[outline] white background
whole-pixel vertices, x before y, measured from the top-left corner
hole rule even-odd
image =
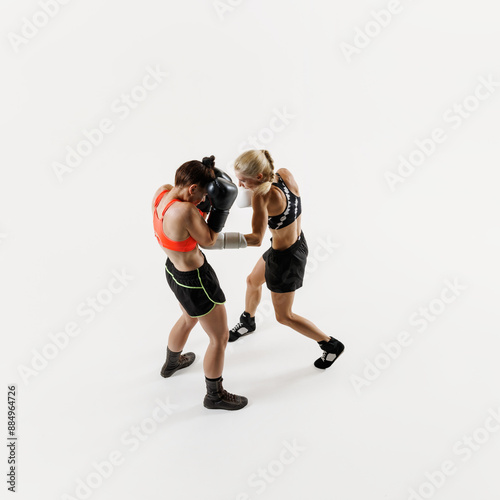
[[[161,498],[217,500],[333,498],[407,500],[412,488],[423,498],[454,500],[498,498],[499,434],[489,415],[498,412],[499,238],[498,234],[499,86],[458,126],[443,116],[474,93],[482,78],[500,82],[497,1],[401,0],[398,14],[348,60],[340,44],[360,42],[360,32],[389,1],[245,0],[217,8],[211,0],[71,1],[21,45],[12,41],[42,8],[35,0],[4,0],[0,9],[2,39],[0,229],[2,390],[18,384],[18,499],[156,499]],[[226,389],[249,397],[249,406],[240,412],[207,411],[202,405],[204,389],[202,361],[208,337],[196,326],[186,347],[198,355],[195,365],[167,380],[159,376],[169,331],[180,311],[164,279],[164,255],[153,236],[150,203],[157,186],[172,181],[175,170],[182,162],[212,154],[226,170],[250,136],[259,136],[279,167],[289,167],[300,184],[304,207],[303,226],[311,251],[306,283],[296,296],[296,311],[345,343],[346,353],[325,373],[311,366],[320,353],[316,344],[278,324],[269,310],[269,294],[265,289],[257,333],[228,346],[224,376]],[[262,247],[208,255],[226,293],[229,327],[237,321],[244,304],[245,278],[269,243],[267,237]],[[400,155],[407,157],[436,127],[444,130],[447,139],[392,191],[385,174],[397,171]],[[106,117],[115,126],[77,167],[57,177],[53,163],[64,163],[68,147],[74,148]],[[149,68],[159,67],[167,75],[125,119],[113,109],[114,103],[141,83]],[[114,271],[132,277],[96,315],[84,314],[88,298],[103,296]],[[80,331],[39,370],[32,367],[38,352],[54,353],[48,345],[72,321]],[[234,208],[225,228],[249,232],[250,210]],[[412,342],[390,360],[382,348],[405,330]],[[108,461],[111,453],[122,458],[107,477],[97,476],[93,464]],[[439,301],[447,279],[463,288],[450,305]],[[292,116],[279,132],[265,132],[278,110]],[[171,406],[170,416],[158,424],[151,419],[159,400]],[[425,483],[444,461],[452,462],[453,474],[432,476],[438,487]],[[417,324],[415,314],[431,303],[440,313]],[[126,441],[134,427],[143,427],[144,440],[137,447]],[[7,448],[2,445],[2,471],[7,472]],[[91,482],[91,490],[77,490],[78,480]],[[297,448],[296,454],[284,453],[285,442]],[[7,408],[0,411],[5,436]],[[385,368],[367,370],[374,361]]]

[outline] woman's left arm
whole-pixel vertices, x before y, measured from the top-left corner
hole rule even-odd
[[[268,218],[267,201],[263,196],[257,195],[252,196],[252,207],[253,211],[252,220],[252,233],[244,235],[248,246],[260,246],[264,237],[266,231]]]

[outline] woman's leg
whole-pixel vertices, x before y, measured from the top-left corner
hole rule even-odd
[[[246,280],[247,286],[245,301],[245,311],[249,313],[251,317],[254,317],[262,295],[262,286],[265,282],[265,262],[263,258],[259,258],[258,262]]]
[[[209,409],[239,410],[247,405],[248,399],[244,397],[229,393],[223,388],[222,381],[222,374],[224,363],[225,350],[228,340],[229,331],[228,333],[226,310],[224,304],[217,304],[210,313],[203,317],[199,318],[199,322],[208,335],[210,340],[204,359],[204,369],[207,388],[207,393],[204,399],[204,406]]]
[[[315,325],[310,321],[292,312],[292,308],[295,294],[295,292],[281,293],[271,292],[271,295],[277,321],[282,324],[287,326],[312,339],[318,342],[325,341],[329,341],[330,337],[323,332]]]
[[[175,324],[171,330],[168,341],[168,347],[171,351],[176,352],[182,351],[187,341],[189,335],[193,328],[198,322],[198,318],[193,318],[188,315],[183,306],[179,304],[182,311],[182,315],[179,319]]]
[[[170,333],[168,341],[166,360],[163,365],[160,373],[162,377],[167,378],[171,376],[178,370],[189,366],[195,361],[195,354],[191,352],[181,354],[191,331],[198,321],[197,318],[191,318],[187,313],[183,307],[179,304],[183,312],[182,315],[173,327]]]
[[[292,308],[295,292],[281,293],[271,292],[276,317],[279,323],[286,325],[311,339],[316,340],[323,351],[323,355],[315,361],[314,365],[318,368],[323,369],[330,367],[333,363],[344,350],[344,345],[336,339],[328,336],[320,330],[310,321],[292,312]]]
[[[226,310],[224,304],[220,304],[215,306],[213,310],[208,314],[202,317],[198,318],[200,324],[205,331],[209,335],[210,342],[206,352],[203,365],[204,367],[205,376],[210,379],[214,379],[220,377],[223,371],[225,350],[228,340],[228,331]]]
[[[243,335],[248,334],[256,330],[255,316],[257,308],[261,300],[262,292],[262,286],[265,281],[265,262],[261,257],[246,280],[247,284],[245,303],[245,309],[240,317],[240,321],[229,331],[229,341],[233,342],[237,340]]]

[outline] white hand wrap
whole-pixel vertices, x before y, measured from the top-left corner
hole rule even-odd
[[[238,207],[243,208],[250,207],[253,193],[250,189],[246,189],[241,187],[239,189],[238,196],[236,200],[236,203]]]
[[[246,240],[243,234],[236,232],[226,232],[224,233],[219,233],[216,241],[214,245],[209,247],[200,246],[205,249],[209,250],[213,249],[216,250],[229,249],[233,249],[246,248],[247,244]]]

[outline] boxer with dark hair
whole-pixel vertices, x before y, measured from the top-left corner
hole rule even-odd
[[[224,294],[214,271],[199,248],[199,244],[209,248],[215,244],[237,195],[237,188],[231,181],[229,176],[214,166],[214,155],[201,161],[193,160],[185,163],[176,170],[174,187],[168,184],[158,189],[153,198],[152,208],[155,236],[167,256],[165,267],[167,281],[180,304],[182,314],[171,330],[168,341],[166,360],[161,370],[162,377],[170,377],[178,370],[188,367],[195,359],[194,353],[181,354],[190,333],[198,321],[209,337],[210,341],[203,363],[207,390],[203,405],[210,409],[238,410],[247,405],[247,398],[228,393],[222,386],[222,375],[225,350],[228,339],[228,331]]]

